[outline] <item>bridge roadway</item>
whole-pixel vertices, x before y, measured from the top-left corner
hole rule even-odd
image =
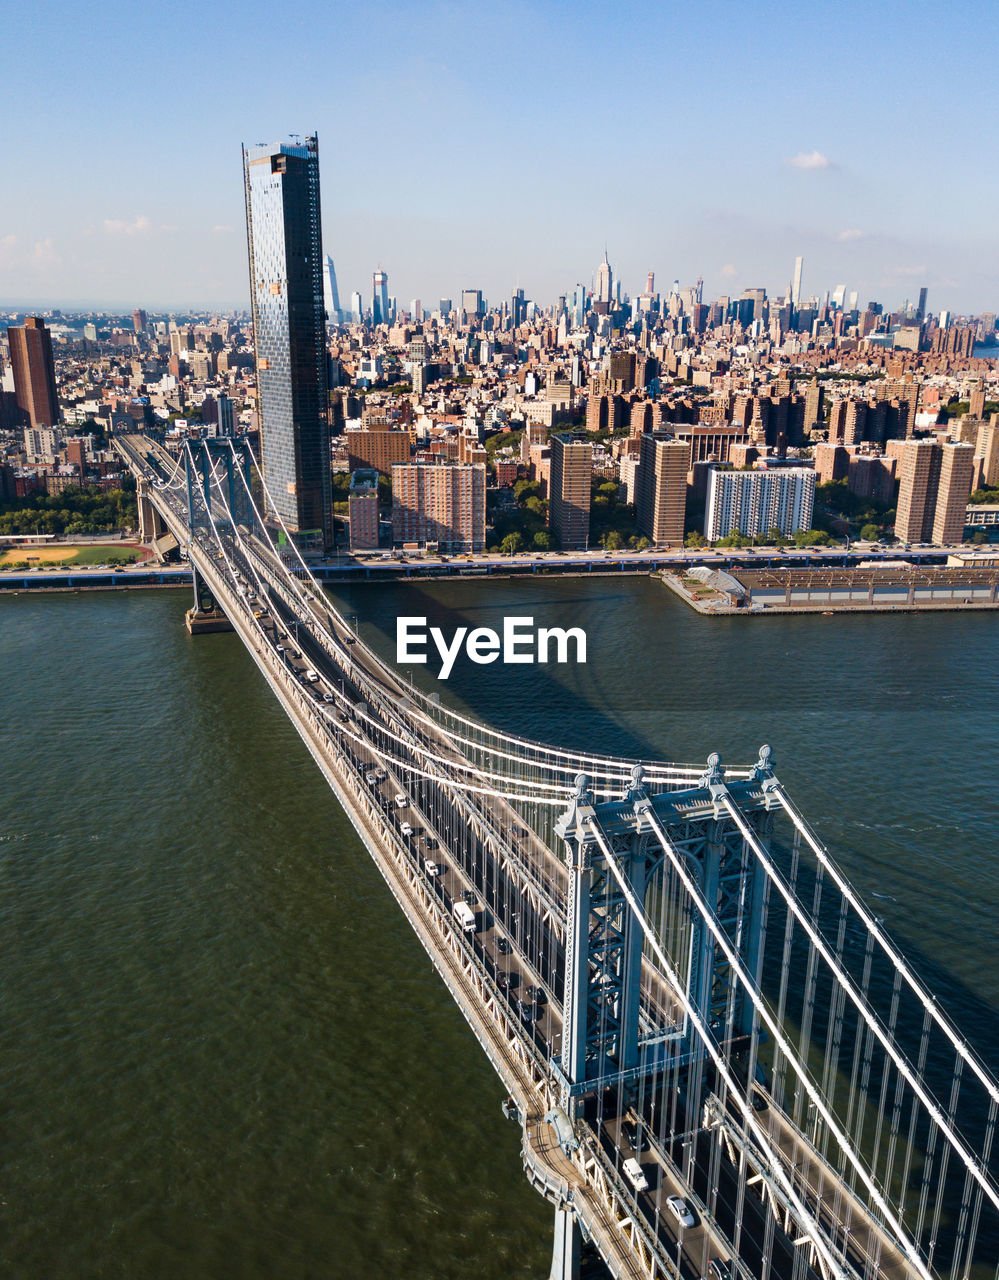
[[[329,607],[313,597],[309,605],[336,642],[332,651],[303,622],[301,601],[288,593],[285,567],[256,539],[250,554],[216,512],[218,541],[201,528],[191,538],[185,502],[169,489],[156,487],[157,468],[170,475],[176,461],[142,436],[117,441],[130,466],[145,480],[148,496],[214,594],[305,742],[517,1106],[522,1122],[522,1156],[529,1179],[557,1206],[570,1204],[614,1276],[666,1275],[698,1280],[712,1257],[734,1257],[731,1235],[738,1213],[745,1261],[761,1253],[765,1232],[763,1203],[738,1205],[732,1170],[712,1190],[713,1212],[695,1188],[707,1175],[710,1155],[694,1142],[683,1170],[673,1152],[654,1143],[641,1157],[651,1188],[637,1196],[619,1170],[630,1150],[621,1135],[622,1114],[576,1125],[581,1148],[570,1156],[561,1150],[543,1116],[559,1101],[548,1059],[559,1051],[564,952],[558,926],[564,916],[565,870],[553,854],[527,830],[512,807],[450,788],[447,765],[435,766],[437,777],[404,779],[389,766],[377,732],[379,715],[390,730],[459,763],[456,746],[426,722],[407,715],[408,691]],[[669,1194],[682,1194],[695,1209],[695,1227],[679,1229],[664,1206]],[[779,1233],[774,1243],[773,1275],[791,1275],[794,1264],[789,1239]],[[458,926],[450,908],[465,896],[476,904],[476,931],[467,935]],[[800,1176],[805,1190],[832,1173],[817,1154]],[[669,997],[662,989],[649,998],[649,1008],[663,1018]],[[878,1272],[887,1280],[910,1273],[882,1267]],[[428,874],[428,863],[438,863],[440,874]],[[527,988],[543,993],[525,1002]],[[414,752],[407,762],[426,765]],[[310,668],[320,679],[304,678]]]

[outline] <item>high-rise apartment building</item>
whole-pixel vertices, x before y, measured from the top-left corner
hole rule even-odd
[[[965,511],[972,484],[974,448],[970,443],[958,442],[939,443],[929,439],[911,439],[898,446],[900,484],[894,535],[904,542],[931,542],[943,544],[961,542],[965,523]]]
[[[396,543],[437,543],[440,549],[454,553],[478,552],[485,548],[486,470],[484,465],[446,462],[438,464],[419,463],[399,465],[392,467],[393,507],[392,512],[393,538]]]
[[[966,510],[972,486],[974,445],[967,443],[946,443],[939,446],[942,452],[938,490],[931,533],[931,542],[941,545],[959,544],[962,540],[966,521]]]
[[[287,142],[243,148],[249,263],[263,470],[271,501],[287,527],[308,545],[331,547],[333,533],[324,278],[321,236],[318,140],[314,135],[303,142]]]
[[[908,440],[899,451],[900,486],[895,525],[895,536],[903,542],[916,542],[929,540],[939,480],[939,448],[935,441],[928,439]]]
[[[16,404],[21,421],[35,428],[54,426],[60,418],[55,380],[51,335],[41,318],[28,317],[22,326],[10,326],[7,330]]]
[[[636,479],[636,522],[640,531],[658,546],[683,546],[687,474],[690,467],[691,448],[689,444],[664,433],[650,433],[641,436],[641,449]]]
[[[142,309],[134,309],[132,315],[134,333],[140,333],[145,332],[148,323],[148,319],[146,311]]]
[[[411,454],[411,443],[408,431],[385,429],[363,429],[350,428],[343,435],[347,448],[349,469],[371,468],[390,478],[394,466],[408,462]]]
[[[551,457],[549,487],[549,524],[563,550],[581,550],[587,548],[589,535],[593,448],[589,441],[575,439],[570,435],[556,435],[551,438]]]
[[[999,419],[999,415],[992,415],[991,422],[980,424],[977,434],[975,454],[977,482],[980,487],[999,488]]]
[[[813,469],[801,467],[781,467],[767,470],[739,471],[712,470],[709,477],[705,513],[705,537],[712,542],[734,533],[755,537],[768,534],[771,529],[779,529],[785,536],[811,527],[816,477]]]
[[[378,475],[377,471],[358,471],[351,475],[348,501],[350,551],[377,549],[379,542],[379,520]]]

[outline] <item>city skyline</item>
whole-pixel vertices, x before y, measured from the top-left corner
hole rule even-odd
[[[706,297],[762,285],[773,297],[788,288],[796,255],[805,257],[804,294],[843,284],[894,309],[927,285],[933,308],[965,313],[996,309],[999,292],[999,239],[989,217],[997,183],[982,160],[977,124],[989,116],[988,15],[959,4],[942,30],[928,5],[908,6],[903,25],[894,14],[848,5],[813,15],[774,3],[766,16],[724,3],[693,12],[637,6],[608,28],[596,6],[518,5],[470,14],[447,5],[399,4],[334,15],[307,4],[301,18],[312,34],[246,98],[244,68],[253,62],[264,10],[251,2],[236,26],[221,11],[182,5],[168,31],[150,14],[128,9],[109,29],[94,28],[90,11],[70,4],[57,32],[24,9],[7,19],[19,52],[9,83],[8,127],[26,146],[18,178],[0,195],[0,307],[241,309],[247,305],[239,171],[233,158],[237,141],[316,131],[328,156],[323,241],[337,265],[341,297],[369,295],[372,272],[381,266],[402,305],[479,287],[492,302],[518,288],[544,306],[581,281],[591,287],[606,243],[615,277],[634,295],[651,268],[662,282],[704,279]],[[153,97],[148,111],[122,106],[130,89]],[[198,41],[185,40],[186,14],[197,15]],[[158,60],[140,65],[133,51],[153,46]],[[331,89],[329,51],[335,34],[335,75]],[[979,39],[964,37],[973,14]]]

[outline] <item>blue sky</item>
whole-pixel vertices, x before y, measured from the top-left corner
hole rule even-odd
[[[239,143],[319,131],[325,249],[335,257],[341,290],[370,292],[371,272],[381,265],[402,305],[480,286],[496,302],[518,285],[543,304],[591,277],[605,245],[625,288],[637,293],[652,268],[660,287],[704,276],[706,297],[759,285],[782,292],[798,253],[805,255],[804,292],[821,292],[839,283],[894,306],[927,284],[931,309],[999,310],[995,69],[999,7],[954,3],[595,3],[300,3],[285,9],[261,3],[71,3],[12,8],[5,13],[5,97],[6,179],[0,186],[0,306],[246,306],[247,274]]]

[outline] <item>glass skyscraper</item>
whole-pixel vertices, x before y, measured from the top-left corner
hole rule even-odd
[[[271,499],[288,528],[304,545],[330,548],[333,534],[328,386],[328,357],[325,338],[324,269],[321,235],[318,139],[310,136],[304,140],[243,148],[251,300],[254,328],[262,464]]]

